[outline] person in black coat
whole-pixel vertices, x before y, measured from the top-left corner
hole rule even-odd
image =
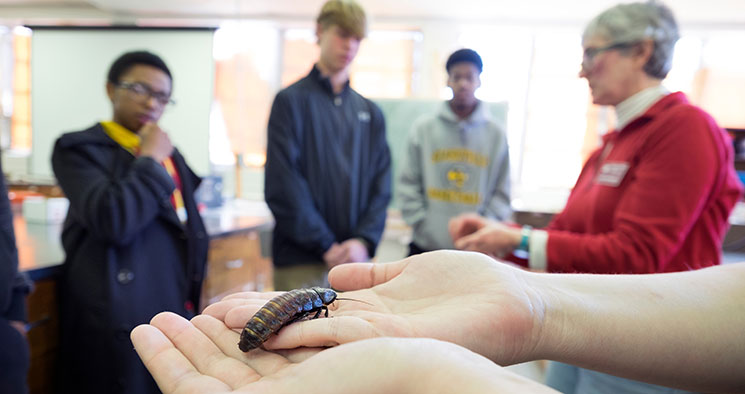
[[[66,256],[60,288],[61,322],[61,347],[58,388],[63,392],[88,393],[158,393],[158,389],[134,351],[128,335],[135,326],[147,322],[158,312],[169,310],[187,318],[195,315],[205,271],[208,239],[193,195],[200,181],[157,123],[170,99],[172,84],[170,71],[160,58],[148,52],[129,52],[117,59],[110,68],[106,88],[113,107],[113,120],[97,123],[86,130],[64,134],[56,142],[52,157],[53,171],[70,204],[62,235],[62,241]]]
[[[0,163],[0,393],[28,393],[27,376],[30,360],[28,343],[24,337],[25,333],[26,307],[25,298],[30,290],[30,283],[24,275],[18,272],[18,257],[13,226],[13,218],[8,197],[8,192],[2,172],[2,167]]]

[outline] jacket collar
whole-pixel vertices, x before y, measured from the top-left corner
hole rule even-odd
[[[603,141],[605,142],[622,132],[629,129],[632,126],[636,125],[640,122],[646,122],[673,107],[681,105],[688,105],[690,104],[684,93],[680,92],[673,92],[661,98],[642,114],[636,118],[632,120],[620,130],[615,130],[612,132],[603,135]]]
[[[329,78],[322,75],[316,64],[314,64],[312,69],[307,77],[315,81],[328,93],[333,96],[335,95]],[[344,95],[350,88],[350,83],[349,79],[348,79],[339,95]]]
[[[657,85],[641,90],[615,106],[617,122],[616,129],[620,130],[636,118],[645,113],[648,109],[662,98],[670,93],[663,85]]]

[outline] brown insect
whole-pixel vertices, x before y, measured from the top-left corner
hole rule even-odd
[[[244,352],[260,347],[273,333],[277,333],[281,328],[287,325],[304,319],[311,313],[316,312],[310,319],[318,318],[322,312],[328,318],[328,306],[336,300],[352,300],[350,299],[337,298],[337,294],[333,289],[318,287],[295,289],[287,292],[273,298],[264,305],[246,324],[241,333],[239,345],[240,350]],[[359,300],[352,301],[367,303]]]

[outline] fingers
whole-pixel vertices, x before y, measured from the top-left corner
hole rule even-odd
[[[454,218],[449,221],[448,228],[452,239],[457,240],[462,237],[470,234],[478,230],[485,225],[485,219],[477,214],[471,213],[466,213]]]
[[[238,348],[239,334],[229,329],[221,322],[209,316],[199,315],[192,319],[193,325],[212,341],[212,343],[227,360],[214,359],[217,361],[209,365],[205,363],[204,367],[227,369],[227,371],[213,371],[213,374],[221,374],[224,381],[231,382],[232,387],[240,387],[235,385],[252,383],[262,376],[272,375],[289,363],[285,357],[259,349],[255,349],[248,352],[243,352]],[[236,374],[241,376],[231,376],[231,369]],[[240,365],[234,369],[232,365]]]
[[[350,260],[350,253],[351,253],[349,244],[343,243],[336,246],[334,253],[331,258],[327,261],[327,265],[331,268],[337,265],[348,263]]]
[[[285,292],[279,291],[275,291],[273,292],[244,292],[234,293],[224,297],[222,300],[227,300],[238,299],[249,300],[258,299],[262,300],[267,301],[275,297],[284,293]]]
[[[340,244],[335,243],[325,252],[323,257],[325,262],[327,263],[327,266],[332,267],[342,263],[341,259],[345,251],[345,247],[344,249]]]
[[[459,218],[456,217],[449,220],[448,225],[448,230],[449,234],[453,240],[457,240],[458,231],[459,233],[460,222]]]
[[[277,336],[272,336],[263,346],[268,349],[293,349],[301,346],[308,347],[329,347],[341,344],[381,336],[378,332],[368,321],[352,316],[336,316],[332,318],[315,319],[292,324],[282,328]]]
[[[207,390],[197,390],[197,388],[207,388],[213,391],[226,391],[229,387],[218,380],[201,374],[192,363],[182,352],[178,350],[165,334],[157,327],[149,325],[140,325],[131,332],[131,339],[139,356],[156,381],[160,389],[165,393],[171,393],[176,391],[180,388],[187,387],[194,388],[194,392],[211,392]]]
[[[272,351],[284,357],[292,363],[295,364],[300,363],[317,354],[326,348],[320,347],[299,347],[301,348],[289,349],[279,349]]]
[[[217,345],[216,341],[232,340],[236,345],[238,341],[238,335],[213,318],[205,316],[201,321],[208,319],[217,325],[212,324],[211,330],[202,331],[204,324],[199,328],[187,320],[173,313],[162,313],[157,315],[151,320],[151,324],[165,334],[171,342],[191,363],[202,375],[211,377],[233,389],[240,387],[260,379],[261,375],[241,361],[224,353]]]
[[[351,263],[338,266],[333,268],[329,273],[329,282],[333,288],[342,291],[365,289],[387,282],[401,273],[411,260],[405,259],[397,262],[387,263]]]
[[[139,136],[144,139],[145,138],[150,134],[159,130],[159,128],[156,123],[155,123],[151,121],[147,121],[141,128],[138,133]]]
[[[490,254],[496,254],[496,250],[491,250],[488,240],[490,232],[489,228],[485,227],[469,235],[464,236],[454,242],[454,244],[457,249],[469,251],[475,251]]]

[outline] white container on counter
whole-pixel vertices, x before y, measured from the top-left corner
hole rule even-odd
[[[22,213],[26,221],[30,223],[62,223],[66,216],[69,205],[69,200],[63,197],[50,198],[40,197],[28,197],[23,200],[22,209]]]

